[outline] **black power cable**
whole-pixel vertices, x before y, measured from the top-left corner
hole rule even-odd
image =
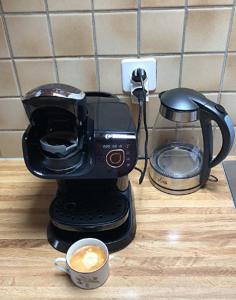
[[[141,108],[143,108],[142,103],[141,104],[139,100],[138,118],[137,129],[136,128],[137,135],[137,137],[140,131],[142,118],[143,109]]]
[[[209,175],[208,181],[213,182],[218,182],[218,178],[215,176],[211,174],[212,175]]]
[[[144,81],[146,78],[146,74],[145,70],[141,69],[138,69],[134,71],[132,75],[132,79],[136,82],[140,82],[141,84],[141,88],[139,87],[133,91],[133,95],[138,99],[139,107],[139,111],[137,129],[137,136],[139,136],[140,129],[141,125],[141,117],[143,112],[143,118],[145,133],[144,153],[145,155],[144,160],[145,158],[144,167],[142,171],[138,168],[134,168],[142,173],[139,179],[139,184],[141,184],[145,176],[146,171],[148,163],[148,137],[149,139],[148,132],[147,122],[146,109],[146,98],[147,92],[145,89],[144,85]]]

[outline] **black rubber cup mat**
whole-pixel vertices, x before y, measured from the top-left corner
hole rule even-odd
[[[62,229],[69,230],[87,231],[92,230],[99,231],[106,230],[118,227],[128,219],[129,207],[127,198],[119,193],[111,192],[113,193],[104,193],[100,194],[92,193],[85,195],[68,198],[56,197],[50,208],[50,216],[53,224]]]

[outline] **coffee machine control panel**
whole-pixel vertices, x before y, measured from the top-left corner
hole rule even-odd
[[[118,168],[122,166],[124,164],[125,160],[125,153],[123,149],[112,149],[114,150],[110,150],[106,155],[106,162],[110,167],[114,168]]]
[[[106,134],[97,139],[97,145],[96,156],[98,161],[101,166],[105,167],[108,172],[116,171],[118,174],[120,176],[128,174],[134,167],[136,163],[137,157],[137,150],[136,139],[135,135],[119,134]]]

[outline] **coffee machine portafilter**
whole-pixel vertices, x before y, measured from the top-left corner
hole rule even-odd
[[[30,123],[23,136],[23,153],[26,166],[32,174],[41,178],[56,180],[58,187],[55,197],[50,206],[49,211],[50,219],[47,232],[49,243],[59,251],[66,252],[70,245],[81,238],[90,237],[101,239],[108,247],[110,251],[116,251],[126,246],[134,237],[136,229],[135,211],[131,185],[127,175],[135,166],[137,159],[137,149],[136,130],[127,104],[123,103],[116,97],[108,93],[96,92],[83,92],[76,88],[62,84],[49,84],[38,87],[27,93],[22,101]]]

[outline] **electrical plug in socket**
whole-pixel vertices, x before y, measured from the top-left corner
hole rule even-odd
[[[131,80],[132,76],[132,72],[136,69],[140,68],[145,70],[147,75],[148,83],[148,91],[152,91],[156,89],[156,80],[157,76],[156,63],[156,59],[152,57],[148,58],[143,58],[137,59],[139,58],[129,59],[124,59],[121,61],[122,77],[122,83],[123,91],[128,92],[130,92],[132,87]]]
[[[131,96],[132,102],[138,104],[139,101],[138,100],[137,95],[135,95],[135,91],[139,90],[144,88],[146,95],[146,102],[150,101],[149,100],[148,94],[149,96],[148,80],[146,72],[144,69],[138,68],[139,69],[135,69],[132,73],[131,80]],[[140,74],[141,74],[142,79],[143,83],[142,85],[140,78]],[[140,73],[138,73],[139,70]]]

